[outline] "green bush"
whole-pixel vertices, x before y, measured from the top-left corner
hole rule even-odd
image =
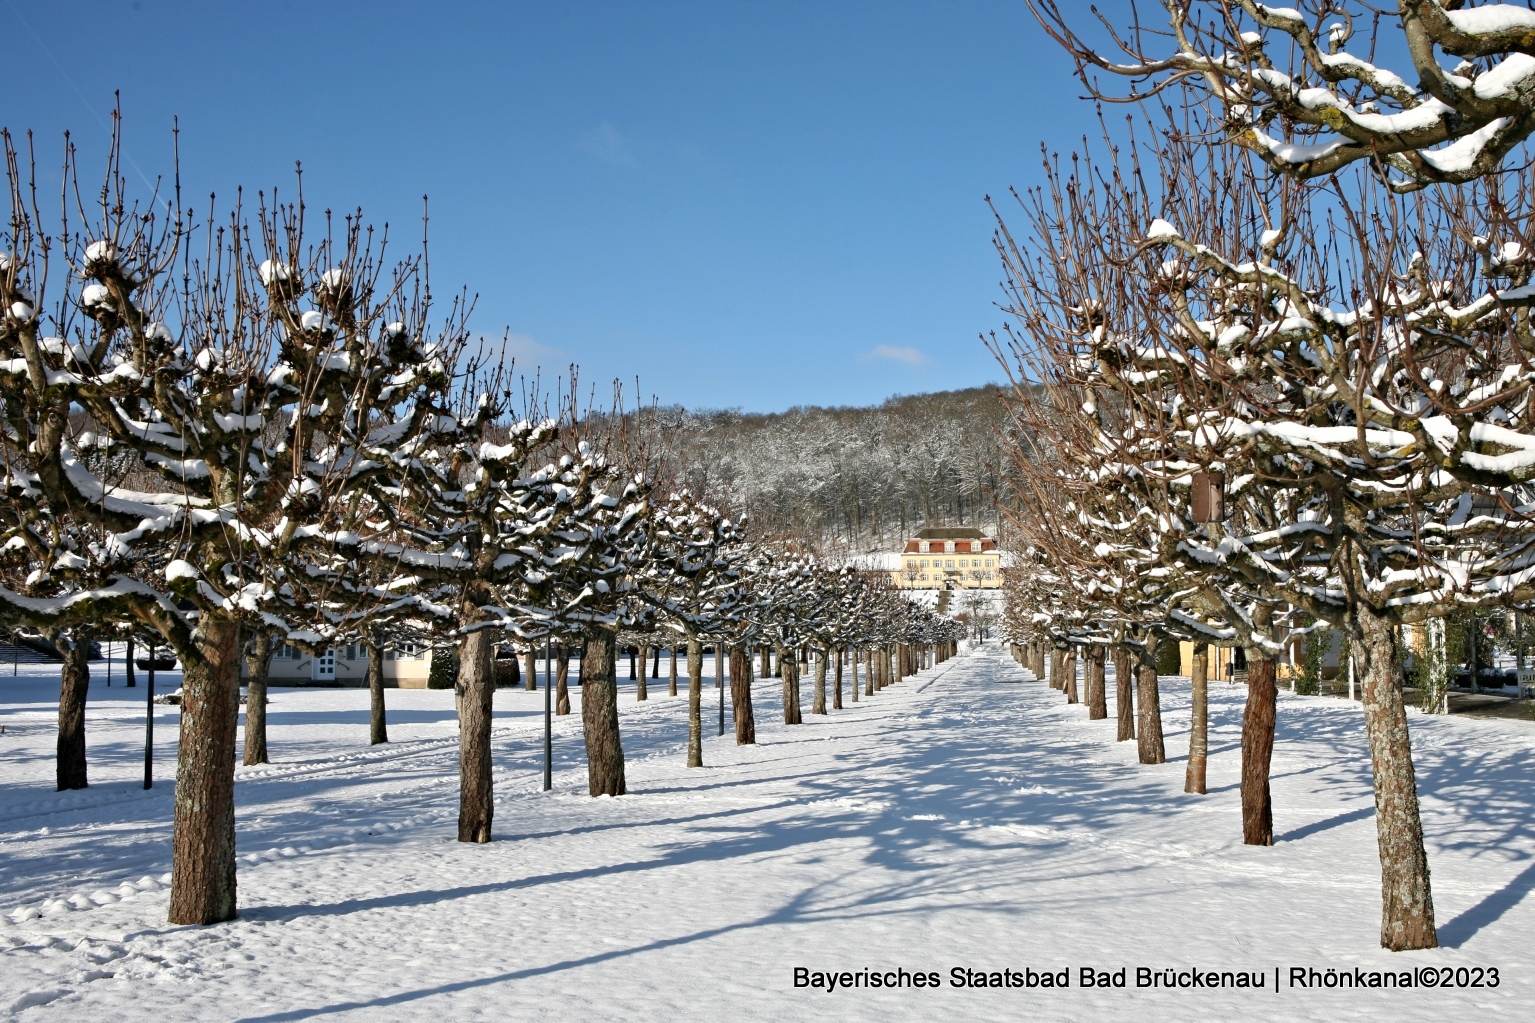
[[[1322,630],[1311,634],[1306,639],[1299,675],[1296,681],[1296,692],[1305,695],[1316,695],[1320,693],[1321,675],[1323,659],[1331,645],[1333,634],[1333,630]]]
[[[1158,675],[1167,676],[1176,676],[1181,674],[1181,644],[1175,640],[1163,638],[1159,641],[1156,653],[1157,671]]]
[[[428,689],[455,689],[458,670],[458,657],[456,651],[449,647],[437,647],[432,650],[432,657],[427,685]]]

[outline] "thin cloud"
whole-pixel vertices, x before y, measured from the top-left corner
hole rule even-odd
[[[594,128],[580,135],[575,142],[575,148],[612,165],[625,168],[636,168],[638,164],[633,152],[631,141],[611,122],[603,121]]]
[[[509,332],[505,337],[482,336],[479,343],[482,357],[508,365],[515,363],[517,370],[531,372],[542,367],[554,367],[561,368],[570,361],[567,353],[542,344],[530,335]]]
[[[877,345],[872,350],[865,354],[865,358],[887,359],[912,367],[920,367],[926,365],[929,361],[928,357],[920,350],[913,346],[901,346]]]

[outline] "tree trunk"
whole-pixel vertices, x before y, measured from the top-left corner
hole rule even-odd
[[[368,661],[367,674],[370,693],[370,744],[388,743],[385,694],[384,659],[384,637],[376,631],[370,637],[366,646]]]
[[[843,648],[839,646],[835,650],[833,705],[832,709],[843,709],[843,666],[844,653]]]
[[[1269,779],[1277,709],[1276,663],[1250,649],[1247,653],[1248,694],[1243,720],[1242,747],[1242,780],[1241,784],[1244,844],[1265,846],[1273,844],[1272,805]]]
[[[278,646],[270,632],[260,628],[255,633],[245,654],[247,693],[243,763],[248,766],[269,763],[267,725],[268,689],[271,661]]]
[[[736,738],[738,745],[755,744],[755,727],[751,696],[752,674],[750,652],[741,646],[730,651],[731,661],[729,671]]]
[[[494,646],[491,629],[481,628],[465,637],[461,651],[456,691],[460,723],[460,774],[461,784],[458,841],[470,843],[489,843],[492,837],[493,801],[491,734],[494,689]]]
[[[125,641],[125,661],[124,670],[126,687],[132,688],[136,687],[136,674],[134,661],[135,653],[135,645],[133,635],[129,632]]]
[[[859,667],[860,657],[856,648],[849,651],[847,660],[850,671],[850,683],[851,702],[859,702],[860,694]]]
[[[777,666],[782,674],[782,683],[784,718],[785,724],[802,724],[800,705],[800,688],[798,667],[792,652],[780,647],[777,651]]]
[[[1049,688],[1059,690],[1063,689],[1062,681],[1063,677],[1062,666],[1062,651],[1058,648],[1052,646],[1049,653],[1049,667],[1048,682]]]
[[[649,659],[649,646],[642,648],[640,655],[640,670],[636,682],[636,701],[648,701],[648,692],[645,668],[645,664]],[[631,659],[631,670],[634,664]]]
[[[1075,648],[1071,648],[1063,655],[1062,660],[1063,679],[1062,684],[1066,694],[1068,704],[1075,704],[1079,702],[1077,678],[1076,677],[1077,653]]]
[[[875,661],[874,648],[870,647],[865,653],[865,696],[873,696],[876,687],[875,672]]]
[[[1117,742],[1136,738],[1133,687],[1134,660],[1127,650],[1115,647],[1113,654],[1116,676]]]
[[[555,714],[559,716],[569,715],[570,711],[570,703],[568,685],[568,680],[570,661],[570,650],[563,645],[558,648],[557,659]]]
[[[688,767],[703,767],[701,711],[703,658],[702,644],[697,639],[689,639],[687,645],[687,668],[689,680],[689,712]]]
[[[89,679],[89,652],[91,633],[87,627],[76,627],[67,635],[56,635],[52,637],[64,656],[61,671],[56,758],[56,790],[60,791],[87,788],[87,777],[86,726],[85,717]]]
[[[1144,764],[1159,764],[1165,762],[1165,749],[1161,718],[1159,691],[1156,663],[1158,638],[1153,635],[1148,638],[1142,654],[1144,659],[1139,668],[1137,696],[1137,736],[1139,761]]]
[[[1185,792],[1205,795],[1208,745],[1208,681],[1209,649],[1206,643],[1195,643],[1193,651],[1191,671],[1192,693],[1190,747],[1186,772]]]
[[[525,659],[526,664],[524,682],[525,691],[537,691],[538,687],[537,678],[537,649],[531,645],[526,652]]]
[[[763,679],[772,678],[772,672],[771,655],[769,647],[763,646],[760,653],[761,661],[761,669],[760,674]]]
[[[1085,673],[1086,695],[1090,720],[1106,719],[1107,715],[1105,683],[1105,651],[1103,647],[1094,646],[1089,648]]]
[[[588,762],[590,796],[621,795],[626,793],[623,752],[620,737],[617,696],[616,637],[612,631],[599,628],[586,641],[582,658],[583,729]]]
[[[1395,658],[1397,636],[1395,627],[1362,602],[1357,602],[1350,626],[1352,651],[1363,679],[1363,700],[1374,778],[1377,834],[1382,880],[1381,946],[1393,950],[1432,948],[1438,946],[1429,868],[1424,845],[1408,725]]]
[[[678,694],[678,660],[676,647],[674,643],[669,649],[670,665],[670,673],[669,680],[670,684],[669,695],[675,698]],[[717,654],[717,661],[723,655]]]
[[[237,727],[236,702],[239,683],[239,624],[204,613],[195,632],[196,656],[185,664],[174,813],[171,893],[167,921],[177,925],[204,925],[232,919],[236,916],[236,870],[234,776]]]
[[[815,651],[813,698],[812,714],[824,715],[828,714],[826,697],[827,693],[827,651],[823,648]]]

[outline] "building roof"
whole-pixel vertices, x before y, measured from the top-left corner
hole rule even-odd
[[[990,539],[980,528],[966,527],[930,527],[917,531],[916,539],[933,540]]]

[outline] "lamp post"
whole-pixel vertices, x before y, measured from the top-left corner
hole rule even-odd
[[[552,638],[546,637],[544,720],[544,758],[543,791],[549,791],[552,787],[552,699],[553,681]]]
[[[152,789],[153,738],[155,673],[157,654],[157,643],[152,639],[149,645],[150,654],[148,664],[148,674],[146,692],[146,734],[143,789]]]

